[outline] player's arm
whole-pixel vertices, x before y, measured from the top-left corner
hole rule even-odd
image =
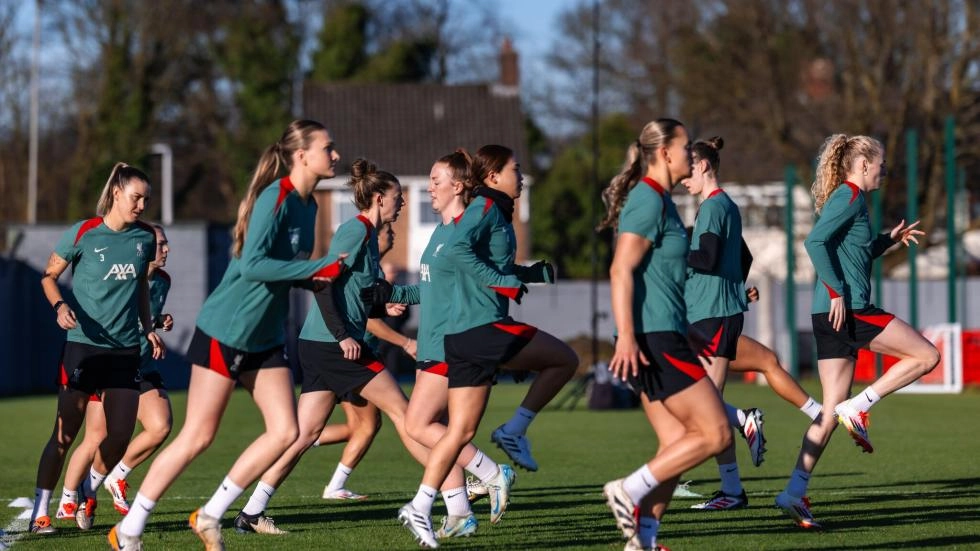
[[[139,276],[138,301],[138,312],[141,325],[145,335],[151,346],[153,359],[160,359],[165,357],[166,350],[162,340],[155,332],[151,307],[151,295],[148,276],[148,264]]]
[[[446,248],[446,254],[458,269],[498,293],[506,296],[519,303],[526,289],[522,282],[513,274],[505,274],[474,252],[474,245],[491,232],[495,223],[495,217],[499,215],[494,208],[485,213],[478,205],[472,205],[466,209],[458,224],[452,241]]]
[[[395,330],[388,325],[382,319],[372,318],[367,321],[366,330],[380,339],[399,347],[414,359],[416,358],[417,345],[415,339],[406,336]]]
[[[333,279],[341,272],[341,262],[334,254],[315,260],[283,260],[272,257],[272,252],[278,236],[284,225],[283,221],[288,215],[288,202],[284,202],[277,211],[274,203],[275,199],[272,194],[262,194],[254,205],[241,254],[241,273],[246,280],[267,282],[278,281],[305,280],[311,278]]]
[[[47,300],[54,310],[59,327],[66,330],[74,328],[77,323],[76,315],[65,301],[57,282],[60,276],[67,268],[69,263],[56,253],[52,253],[49,259],[41,280],[42,289]]]

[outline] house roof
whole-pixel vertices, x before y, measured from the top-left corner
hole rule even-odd
[[[303,92],[303,117],[320,121],[327,126],[341,156],[339,174],[348,173],[351,161],[364,156],[397,176],[428,175],[433,161],[463,146],[472,153],[482,145],[496,143],[510,147],[516,151],[519,159],[527,159],[524,119],[516,89],[495,85],[375,84],[333,83],[325,84],[306,83]]]

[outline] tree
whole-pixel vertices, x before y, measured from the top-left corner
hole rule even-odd
[[[624,161],[627,145],[635,139],[639,130],[624,115],[613,115],[601,120],[599,127],[599,184],[592,182],[592,135],[587,134],[571,143],[559,153],[545,178],[531,187],[535,215],[532,220],[534,254],[551,260],[557,266],[560,277],[587,278],[592,274],[591,248],[588,246],[599,220],[605,213],[605,207],[601,205],[600,192],[619,171]],[[599,258],[601,266],[607,266],[611,258],[611,232],[607,230],[600,234]],[[598,220],[593,214],[598,202]]]

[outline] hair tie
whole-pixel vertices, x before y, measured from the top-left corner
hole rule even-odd
[[[638,149],[642,150],[643,148],[642,144],[639,138],[638,137],[635,141],[635,143]]]

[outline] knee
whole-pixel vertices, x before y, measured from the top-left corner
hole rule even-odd
[[[300,433],[299,429],[294,423],[276,430],[268,432],[267,435],[271,437],[273,441],[273,445],[277,447],[280,451],[284,451],[300,438]],[[318,430],[311,440],[314,441],[320,436]]]
[[[922,369],[922,375],[929,373],[939,364],[941,357],[939,352],[935,346],[930,346],[928,352],[921,357]]]
[[[144,426],[144,430],[153,440],[157,446],[166,440],[170,434],[172,425],[168,422],[157,425]]]
[[[213,442],[215,434],[197,434],[184,436],[184,432],[178,435],[178,441],[184,440],[182,447],[191,458],[196,457],[208,449]]]
[[[407,416],[405,422],[405,429],[408,435],[414,440],[421,442],[423,438],[428,424],[423,420],[413,416]],[[380,419],[377,426],[380,428]]]
[[[732,428],[726,423],[712,427],[705,433],[705,444],[708,450],[710,456],[718,455],[732,444]]]

